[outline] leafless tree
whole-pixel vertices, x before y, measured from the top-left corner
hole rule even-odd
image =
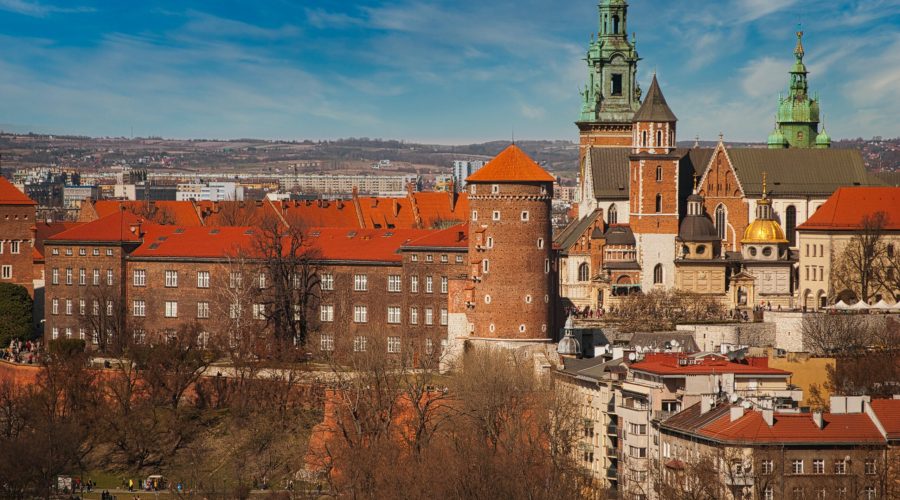
[[[834,257],[831,274],[832,288],[837,294],[838,298],[851,298],[869,303],[879,289],[879,277],[882,273],[883,261],[887,253],[887,246],[884,240],[885,228],[889,222],[888,215],[884,212],[878,212],[863,217],[860,230],[850,241],[840,254]]]
[[[724,318],[725,312],[720,301],[712,297],[678,290],[674,291],[654,290],[644,294],[633,294],[623,299],[615,314],[610,316],[621,321],[621,330],[626,332],[643,331],[672,330],[676,324],[687,321],[698,321],[719,320]]]
[[[86,330],[89,341],[95,345],[98,351],[114,355],[123,353],[132,340],[132,335],[126,331],[126,320],[127,312],[121,288],[114,281],[111,285],[104,279],[96,285],[86,287],[84,297],[84,310],[79,310],[79,325]],[[137,325],[138,320],[134,319],[131,325]]]
[[[872,345],[874,337],[874,326],[867,316],[852,314],[834,314],[814,313],[805,315],[802,321],[801,330],[804,350],[819,355],[833,355],[863,350]]]

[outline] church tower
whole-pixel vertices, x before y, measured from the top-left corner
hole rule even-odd
[[[679,230],[679,174],[680,156],[675,152],[677,118],[668,106],[655,74],[645,100],[633,118],[632,149],[630,157],[629,187],[630,210],[629,223],[636,237],[643,277],[642,288],[647,291],[653,288],[671,288],[674,284],[675,238]]]
[[[588,81],[581,93],[582,105],[579,119],[576,123],[580,131],[580,159],[584,159],[587,149],[592,146],[601,147],[628,147],[631,143],[631,119],[640,106],[641,91],[636,79],[638,57],[634,36],[629,40],[627,30],[627,13],[628,5],[625,0],[601,0],[599,4],[599,27],[596,40],[592,34],[585,60],[588,68]]]
[[[779,98],[776,128],[769,140],[769,147],[812,148],[817,146],[817,141],[820,109],[818,98],[810,98],[808,86],[808,72],[803,60],[805,54],[802,42],[803,31],[797,31],[797,43],[794,53],[796,60],[790,72],[790,86],[788,96]],[[784,140],[779,143],[777,135],[783,136]],[[818,147],[825,147],[823,138]]]
[[[551,311],[555,298],[555,281],[552,263],[551,206],[554,177],[544,170],[515,145],[511,145],[481,169],[466,179],[470,211],[469,234],[469,284],[466,290],[467,318],[470,336],[485,339],[512,341],[546,341],[554,336]]]

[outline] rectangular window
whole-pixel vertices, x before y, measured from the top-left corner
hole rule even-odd
[[[868,486],[864,488],[863,495],[866,500],[876,500],[878,497],[876,488],[871,486]]]
[[[79,270],[79,285],[81,286],[85,286],[86,284],[86,269],[82,268],[80,269]]]
[[[0,269],[0,278],[10,280],[8,279],[12,279],[12,266],[10,265],[3,265]]]
[[[813,462],[813,474],[823,474],[825,473],[824,468],[824,460],[822,459],[814,459]]]
[[[65,330],[65,334],[66,338],[71,338],[72,336],[72,329],[71,327],[67,327]]]
[[[388,339],[388,344],[387,349],[388,353],[400,353],[400,348],[401,343],[400,341],[400,337],[394,336],[390,336]]]
[[[425,315],[424,324],[427,325],[433,325],[433,309],[431,308],[425,308]]]
[[[325,322],[333,322],[334,318],[334,305],[320,305],[320,321]]]
[[[165,270],[165,287],[170,288],[174,288],[178,286],[178,275],[177,271],[171,270]]]
[[[170,318],[176,318],[178,314],[177,308],[177,302],[173,301],[165,301],[165,317]]]
[[[51,304],[51,314],[55,315],[59,314],[59,301],[57,298],[53,298]]]
[[[427,355],[432,355],[434,351],[434,344],[432,339],[426,337],[425,342],[425,351]]]
[[[833,472],[837,475],[841,475],[846,474],[846,461],[842,459],[834,460],[833,468]]]
[[[791,463],[791,474],[804,474],[804,464],[802,459],[794,459]]]
[[[365,352],[367,347],[367,337],[363,336],[354,336],[353,351],[356,352]]]
[[[80,248],[79,251],[79,256],[86,256],[87,253],[85,248]]]
[[[137,287],[141,287],[146,286],[146,271],[141,269],[137,269],[133,271],[133,285]],[[99,277],[99,270],[95,270],[96,275]]]
[[[367,306],[363,305],[354,306],[354,323],[367,323],[368,321],[367,310]]]
[[[768,459],[760,460],[760,470],[761,474],[766,475],[773,473],[773,461]]]
[[[240,304],[234,303],[233,302],[230,306],[229,311],[229,315],[231,319],[236,319],[240,318],[241,314],[241,309]]]
[[[206,319],[210,317],[210,311],[209,302],[197,302],[197,318],[202,319]]]
[[[79,302],[79,314],[83,316],[86,314],[86,302],[84,299],[80,299]]]
[[[114,282],[114,274],[112,269],[108,269],[106,275],[106,282],[107,286],[112,286]]]
[[[500,211],[493,211],[492,214],[492,220],[495,221],[500,221],[501,217],[501,215]]]
[[[611,96],[623,96],[623,74],[612,74],[611,79]]]
[[[398,306],[389,306],[387,309],[387,322],[390,324],[399,324],[401,321],[401,308]]]
[[[647,454],[647,449],[643,447],[630,446],[630,456],[634,458],[646,458]]]
[[[92,251],[92,255],[95,256],[99,256],[100,254],[100,252],[98,248],[93,248]]]
[[[72,268],[67,268],[66,271],[66,285],[72,285],[73,283],[73,272]]]
[[[55,327],[53,327],[52,330],[52,339],[57,339],[59,336],[59,328]]]
[[[210,273],[207,271],[197,271],[197,288],[209,288],[210,284]]]
[[[258,288],[262,290],[267,288],[267,278],[265,273],[259,273],[258,278]]]
[[[874,459],[865,459],[864,464],[864,473],[867,475],[876,475],[876,463]]]
[[[93,269],[92,274],[92,285],[95,286],[99,286],[100,284],[100,270],[98,269]]]
[[[320,278],[320,289],[322,290],[329,291],[334,290],[334,278],[333,274],[322,274]]]
[[[59,284],[59,269],[57,268],[53,268],[51,274],[51,282],[54,286]]]
[[[57,248],[53,248],[51,252],[52,255],[57,256],[59,255],[59,249]],[[2,249],[3,246],[1,241],[0,244],[0,254],[4,253],[3,252]]]
[[[418,323],[418,308],[415,307],[411,307],[409,313],[409,323],[412,325],[417,325]]]
[[[445,308],[441,308],[440,311],[440,325],[445,326],[447,326],[448,322],[448,310]]]
[[[432,276],[426,276],[425,279],[425,292],[428,293],[432,293],[433,291],[433,280]]]
[[[463,256],[461,255],[456,255],[455,260],[456,263],[462,263],[463,261]]]
[[[477,210],[473,210],[472,212],[471,219],[473,221],[477,221],[478,219],[478,214]]]
[[[768,486],[764,489],[763,494],[763,500],[774,500],[774,489],[772,486]]]
[[[444,294],[448,293],[449,284],[448,277],[442,275],[441,280],[441,293]]]
[[[145,317],[146,313],[146,306],[145,301],[141,300],[133,300],[133,316],[138,317]]]
[[[397,275],[390,275],[388,278],[388,292],[401,292],[401,276]]]
[[[433,255],[431,254],[426,254],[426,262],[433,262]]]
[[[92,303],[92,315],[95,316],[99,316],[100,312],[100,305],[98,300],[93,300]]]
[[[334,338],[333,334],[322,333],[320,337],[320,348],[322,351],[329,352],[334,351]]]
[[[110,318],[113,314],[113,301],[107,301],[106,304],[106,315]]]
[[[65,314],[68,315],[72,315],[73,313],[73,304],[71,299],[66,299],[65,304]]]
[[[361,274],[355,274],[354,277],[354,291],[367,291],[367,275]]]
[[[113,250],[111,249],[107,249],[106,252],[106,256],[113,256]]]
[[[522,211],[521,214],[521,220],[525,222],[529,221],[529,212],[527,211]]]
[[[265,320],[266,318],[265,308],[265,304],[253,304],[253,319],[258,320]]]
[[[418,288],[419,280],[418,276],[411,276],[410,279],[410,292],[413,293],[418,293]]]
[[[411,254],[410,258],[411,262],[418,262],[418,254]]]
[[[10,244],[10,253],[15,254],[19,254],[20,252],[20,242],[18,241],[11,241]]]
[[[239,272],[231,272],[229,276],[229,287],[232,289],[238,289],[242,287],[242,274]]]

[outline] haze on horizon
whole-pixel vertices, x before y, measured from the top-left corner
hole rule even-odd
[[[575,121],[586,74],[583,57],[590,34],[596,31],[596,0],[562,3],[546,0],[480,2],[476,0],[415,2],[411,0],[343,2],[324,0],[296,3],[283,0],[253,3],[206,0],[168,0],[110,5],[98,0],[0,0],[0,97],[0,128],[8,131],[107,136],[156,136],[178,138],[328,139],[342,137],[377,137],[438,144],[463,144],[509,139],[577,139]],[[645,90],[655,69],[672,110],[679,116],[679,140],[715,139],[721,131],[729,141],[764,141],[772,127],[779,92],[786,92],[797,23],[802,21],[811,89],[821,97],[825,126],[834,139],[900,135],[900,101],[893,96],[900,83],[900,0],[842,0],[812,4],[791,0],[704,0],[691,3],[631,0],[627,30],[636,32],[641,85]]]

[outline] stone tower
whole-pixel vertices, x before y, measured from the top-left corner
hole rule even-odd
[[[674,284],[675,237],[679,229],[679,171],[680,157],[675,152],[677,118],[668,106],[654,75],[645,100],[633,118],[632,151],[630,158],[630,213],[629,222],[637,240],[642,268],[642,287],[645,291],[655,287],[671,288]]]
[[[515,145],[511,145],[480,170],[466,179],[471,213],[469,225],[469,284],[466,291],[467,317],[470,337],[519,341],[547,340],[553,337],[551,309],[555,294],[551,254],[551,203],[554,178],[539,166]]]
[[[797,31],[797,43],[794,53],[796,60],[790,71],[790,85],[788,97],[780,97],[776,122],[776,130],[770,137],[769,148],[787,147],[796,148],[811,148],[816,146],[820,113],[818,99],[809,97],[808,80],[808,72],[803,61],[804,51],[802,41],[803,31]],[[778,132],[783,136],[783,140],[779,146],[777,139]],[[820,143],[819,147],[827,147]]]
[[[588,67],[588,82],[581,92],[582,106],[579,119],[576,123],[580,131],[580,156],[583,160],[587,147],[628,147],[631,143],[631,119],[640,106],[641,92],[636,77],[638,57],[634,36],[629,41],[627,30],[627,3],[623,0],[601,0],[599,4],[599,28],[596,40],[592,35],[585,59]]]

